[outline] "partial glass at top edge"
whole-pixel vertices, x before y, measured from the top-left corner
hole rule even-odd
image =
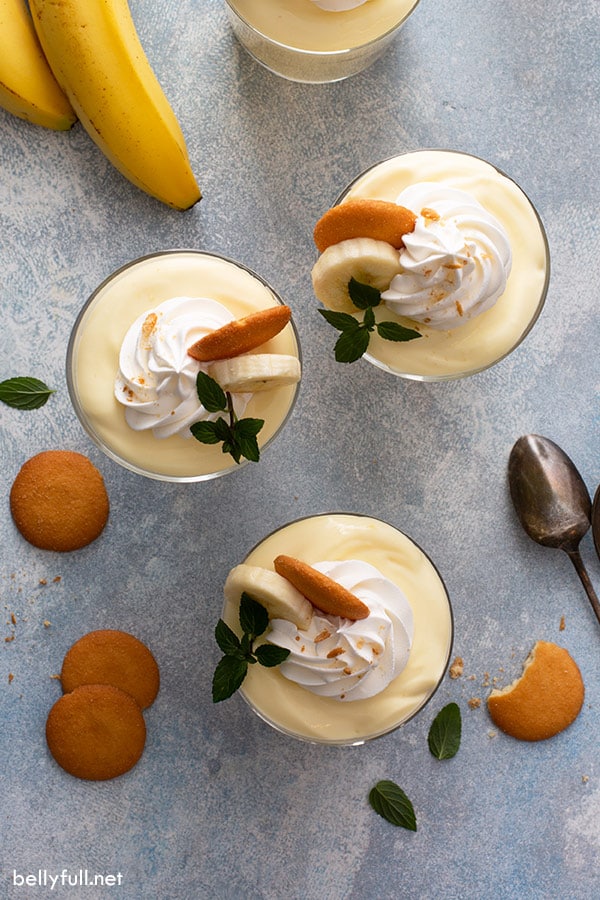
[[[375,62],[384,52],[391,43],[402,26],[418,6],[420,0],[416,0],[403,17],[395,24],[380,35],[362,44],[347,48],[328,51],[304,49],[281,42],[269,36],[245,19],[229,0],[225,0],[228,10],[231,26],[237,39],[247,53],[258,63],[272,73],[289,81],[308,84],[325,84],[344,80],[363,71]],[[240,34],[240,28],[244,29],[262,47],[249,46],[249,42]],[[266,60],[264,52],[265,48],[271,48],[280,64]],[[314,74],[306,74],[311,69],[315,69]]]

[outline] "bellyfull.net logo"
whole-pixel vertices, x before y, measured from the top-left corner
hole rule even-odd
[[[13,887],[41,887],[53,890],[59,887],[65,888],[78,887],[108,887],[123,886],[123,875],[119,871],[115,874],[107,873],[103,874],[91,872],[87,869],[70,870],[64,869],[59,873],[53,873],[45,869],[39,869],[34,873],[20,873],[13,869],[12,878]]]

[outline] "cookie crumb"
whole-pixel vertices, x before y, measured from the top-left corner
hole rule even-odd
[[[15,639],[15,635],[13,634],[10,635],[5,637],[4,640],[7,643],[13,642]]]
[[[455,679],[459,678],[463,674],[464,668],[464,661],[462,657],[457,656],[454,660],[450,667],[449,672],[450,678]]]
[[[477,697],[473,697],[468,700],[468,705],[470,709],[476,709],[480,708],[481,704],[481,699]]]
[[[11,613],[10,619],[12,624],[14,625],[18,624],[17,623],[16,615],[13,613]]]
[[[582,778],[582,783],[586,784],[587,783],[589,782],[589,776],[587,775],[583,775]]]
[[[8,683],[10,684],[13,682],[14,678],[14,674],[11,672],[12,673],[8,673]]]
[[[44,627],[47,628],[51,626],[51,622],[48,620],[44,620],[43,623]]]
[[[47,585],[47,579],[43,578],[42,577],[39,581],[39,585],[43,586]]]
[[[559,627],[559,631],[564,631],[566,626],[565,620],[565,616],[563,615],[560,620]]]
[[[492,739],[496,737],[498,733],[496,730],[491,730],[486,734],[488,734],[488,738]]]

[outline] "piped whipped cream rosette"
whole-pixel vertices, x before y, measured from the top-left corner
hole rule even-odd
[[[290,651],[290,655],[279,667],[283,676],[316,694],[344,701],[364,699],[379,693],[399,675],[408,662],[414,629],[412,610],[403,592],[371,565],[358,559],[339,562],[326,561],[314,564],[314,568],[347,589],[366,605],[369,611],[366,618],[354,620],[343,616],[327,615],[316,610],[307,629],[302,631],[292,623],[282,619],[273,619],[267,640]]]
[[[451,330],[492,307],[504,292],[513,261],[509,239],[501,224],[471,195],[461,190],[434,183],[423,183],[410,186],[398,196],[397,203],[412,210],[417,215],[414,230],[403,237],[404,246],[399,255],[400,271],[392,278],[389,288],[381,293],[383,302],[397,314],[417,321],[435,329]]]
[[[175,297],[162,302],[152,312],[143,314],[135,320],[125,335],[119,357],[119,370],[115,383],[115,398],[124,406],[127,424],[135,431],[150,430],[159,440],[177,434],[191,438],[190,425],[201,420],[214,420],[217,416],[208,412],[200,403],[196,388],[196,379],[202,365],[188,354],[188,348],[204,336],[221,327],[234,318],[221,303],[208,298]],[[242,415],[249,397],[235,394],[232,398],[237,415]]]
[[[414,629],[412,609],[403,592],[372,565],[361,560],[323,561],[310,566],[290,557],[280,556],[274,561],[275,571],[242,564],[231,571],[225,584],[225,597],[232,600],[245,592],[266,608],[270,619],[270,629],[265,637],[269,642],[289,651],[289,656],[279,667],[282,676],[315,694],[342,701],[365,699],[381,692],[400,674],[408,662]]]
[[[125,335],[119,357],[119,371],[115,383],[115,397],[125,408],[126,421],[134,431],[151,430],[156,438],[166,438],[176,434],[190,438],[192,425],[204,421],[215,422],[220,412],[209,411],[200,401],[197,386],[198,372],[204,372],[230,395],[232,414],[238,418],[243,414],[252,393],[294,383],[300,379],[300,360],[289,354],[251,353],[277,334],[290,321],[291,311],[287,306],[275,306],[237,320],[220,302],[207,298],[175,297],[161,303],[154,310],[139,317]]]

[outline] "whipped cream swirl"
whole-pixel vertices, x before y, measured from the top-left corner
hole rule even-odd
[[[318,7],[326,11],[344,11],[357,8],[370,0],[310,0]]]
[[[414,232],[404,236],[404,248],[400,254],[401,272],[392,279],[390,287],[381,294],[385,305],[399,315],[413,319],[434,329],[451,330],[489,309],[504,292],[512,261],[512,254],[508,236],[503,227],[473,196],[461,190],[434,183],[425,182],[410,186],[399,195],[395,202],[412,210],[417,216]]]
[[[375,567],[361,560],[313,563],[313,567],[342,585],[362,600],[370,608],[370,616],[361,620],[352,620],[315,612],[308,630],[300,630],[291,622],[281,619],[272,619],[268,641],[291,651],[290,655],[278,668],[283,676],[318,695],[344,701],[364,699],[379,693],[402,671],[408,661],[414,630],[412,610],[403,592]]]
[[[206,371],[207,366],[188,356],[187,349],[203,336],[235,318],[223,305],[209,298],[176,297],[163,302],[150,312],[143,313],[130,327],[123,341],[119,357],[119,372],[115,381],[115,398],[124,406],[127,424],[135,431],[151,430],[156,438],[166,438],[176,434],[191,438],[190,426],[201,420],[216,420],[220,414],[208,412],[200,403],[196,387],[197,374],[201,370]],[[232,399],[236,414],[241,417],[250,397],[246,394],[233,394]]]

